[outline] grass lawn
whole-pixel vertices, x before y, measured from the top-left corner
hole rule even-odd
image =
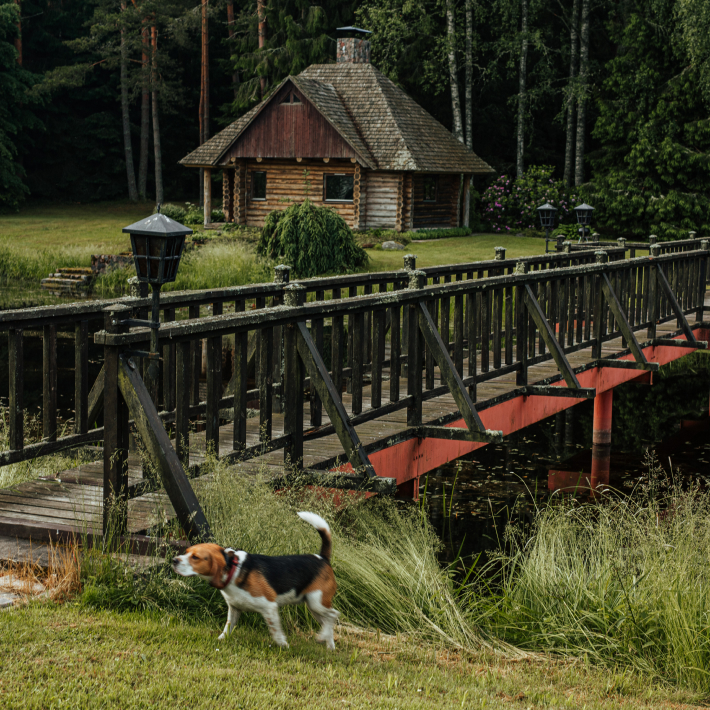
[[[36,205],[28,204],[17,214],[0,215],[0,248],[6,248],[21,256],[31,256],[41,251],[70,250],[73,257],[83,258],[88,266],[90,255],[94,253],[117,253],[130,250],[129,237],[121,232],[122,228],[150,214],[154,206],[148,203],[139,205],[126,202],[108,202],[94,204]],[[403,265],[403,254],[414,253],[418,255],[418,265],[423,266],[492,259],[495,246],[506,246],[508,258],[544,253],[544,241],[540,240],[497,235],[478,235],[470,237],[411,242],[403,251],[368,250],[371,260],[370,271],[401,269]]]
[[[241,623],[227,641],[217,642],[217,624],[190,624],[165,617],[86,610],[76,605],[37,604],[0,612],[0,704],[4,709],[101,708],[249,708],[307,708],[311,710],[339,708],[555,708],[682,708],[692,700],[688,694],[656,686],[635,675],[592,668],[579,661],[562,661],[544,657],[516,660],[491,655],[461,653],[351,629],[336,632],[336,652],[330,653],[315,643],[310,633],[289,630],[290,649],[282,651],[270,644],[264,624]]]
[[[494,259],[496,246],[506,247],[506,258],[512,258],[544,254],[545,240],[503,235],[483,234],[473,236],[427,241],[415,241],[406,246],[404,251],[388,251],[372,249],[366,250],[371,260],[369,271],[395,270],[403,268],[403,255],[410,253],[417,254],[417,266],[423,267]]]

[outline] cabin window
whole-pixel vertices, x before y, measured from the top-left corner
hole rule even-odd
[[[281,104],[282,105],[302,105],[302,103],[298,97],[295,93],[288,93],[285,97]]]
[[[438,182],[438,176],[434,175],[427,175],[423,177],[423,202],[437,202]]]
[[[251,171],[251,200],[266,200],[266,171]]]
[[[354,193],[354,176],[343,174],[324,174],[324,198],[326,202],[352,202]]]

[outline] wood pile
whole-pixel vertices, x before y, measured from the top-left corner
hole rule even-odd
[[[73,267],[69,268],[62,268],[51,274],[46,278],[41,280],[41,289],[49,292],[53,295],[60,296],[69,296],[81,298],[85,298],[89,295],[95,276],[95,272],[89,267]]]

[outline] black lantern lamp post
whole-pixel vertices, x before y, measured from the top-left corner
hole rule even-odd
[[[547,247],[550,240],[550,231],[554,226],[557,208],[548,203],[547,203],[535,209],[539,215],[541,226],[545,229],[546,237],[546,254],[548,250]]]
[[[592,215],[594,208],[587,204],[584,203],[574,208],[577,219],[577,221],[581,228],[581,236],[579,242],[580,244],[584,239],[585,243],[587,241],[586,232],[586,228],[591,225]]]
[[[152,312],[151,321],[128,320],[127,325],[146,326],[151,327],[151,359],[158,359],[158,333],[160,325],[159,302],[161,285],[175,281],[185,242],[185,237],[193,233],[192,230],[160,213],[158,205],[158,212],[123,229],[123,233],[129,233],[138,281],[150,284],[152,288]],[[156,376],[156,371],[151,365],[152,377]]]

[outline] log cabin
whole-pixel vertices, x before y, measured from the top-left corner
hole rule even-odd
[[[262,227],[267,214],[308,198],[316,204],[332,207],[356,230],[379,228],[401,231],[468,226],[470,178],[494,170],[370,63],[370,43],[364,39],[350,37],[337,39],[337,63],[310,66],[299,75],[287,77],[258,105],[182,159],[181,165],[204,170],[205,225],[210,222],[213,171],[222,170],[223,209],[226,221],[249,226]]]

